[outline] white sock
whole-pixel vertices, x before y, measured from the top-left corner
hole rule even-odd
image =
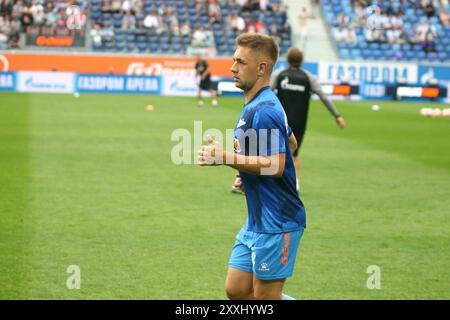
[[[282,300],[296,300],[296,299],[290,296],[283,293],[282,296]]]

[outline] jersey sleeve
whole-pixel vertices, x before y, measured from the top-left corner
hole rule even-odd
[[[281,153],[286,153],[286,145],[288,129],[287,123],[285,119],[284,113],[277,109],[272,105],[259,105],[253,120],[253,127],[256,131],[258,139],[257,150],[258,148],[258,155],[263,156],[269,156]]]

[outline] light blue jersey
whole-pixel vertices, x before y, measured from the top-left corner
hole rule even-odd
[[[248,210],[248,218],[244,226],[244,230],[260,233],[283,233],[303,230],[306,226],[305,210],[296,190],[296,175],[292,156],[289,147],[289,136],[291,132],[288,126],[285,113],[278,99],[269,87],[265,87],[258,92],[253,99],[244,106],[235,129],[235,140],[234,145],[236,153],[248,156],[268,156],[282,153],[286,154],[285,168],[281,177],[272,177],[265,175],[253,175],[242,171],[240,174],[244,187]]]

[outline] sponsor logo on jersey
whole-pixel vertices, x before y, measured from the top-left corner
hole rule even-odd
[[[293,91],[304,92],[306,89],[306,87],[302,85],[290,84],[289,81],[288,77],[285,77],[281,82],[281,88],[284,90]]]

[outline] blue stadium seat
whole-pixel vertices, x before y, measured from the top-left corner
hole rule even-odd
[[[426,59],[427,57],[425,52],[423,51],[419,52],[418,52],[416,56],[419,61],[427,60]]]
[[[435,62],[439,60],[438,55],[438,54],[434,52],[430,52],[429,54],[428,52],[427,59],[427,60],[431,62]]]
[[[144,42],[139,42],[137,45],[137,47],[140,53],[146,52],[147,50],[147,44]]]
[[[388,60],[393,60],[395,57],[395,53],[392,49],[388,49],[384,51],[383,50],[383,54],[387,61]]]
[[[341,58],[346,60],[350,58],[350,53],[349,49],[340,49],[339,52],[340,59]]]
[[[386,43],[382,43],[380,46],[380,49],[383,50],[387,50],[391,47],[390,44]]]
[[[383,51],[378,49],[374,50],[373,49],[372,55],[373,53],[373,59],[378,60],[382,60],[384,58],[383,55]]]
[[[447,62],[448,60],[447,53],[445,52],[440,52],[438,53],[438,57],[440,61],[441,62]]]
[[[153,53],[154,53],[158,52],[159,46],[159,44],[157,43],[149,43],[148,46],[149,51]]]
[[[172,53],[181,53],[183,52],[183,48],[181,44],[182,43],[175,43],[174,45],[174,43],[171,45],[171,49]]]
[[[417,59],[416,57],[416,53],[413,51],[407,51],[406,50],[405,55],[406,60],[411,61],[413,61]]]
[[[378,50],[380,46],[379,45],[378,43],[370,43],[369,46],[370,49],[373,50]]]
[[[368,49],[363,49],[361,53],[362,53],[362,55],[363,59],[369,60],[367,59],[372,59],[372,50]]]

